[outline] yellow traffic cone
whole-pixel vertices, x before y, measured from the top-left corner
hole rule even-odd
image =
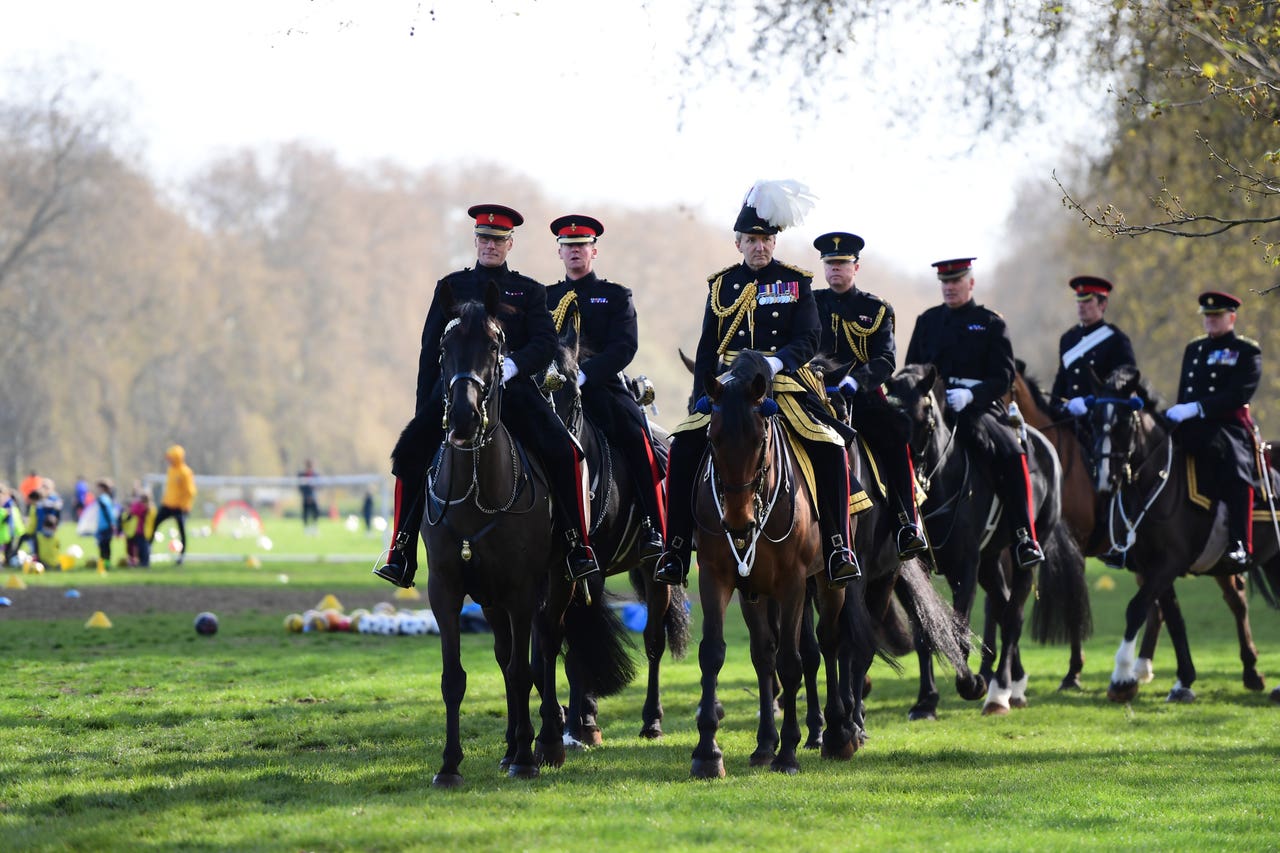
[[[319,611],[330,610],[330,609],[341,612],[345,610],[335,595],[330,593],[325,596],[315,609]]]
[[[28,587],[20,575],[15,574],[9,576],[5,584],[5,588],[19,590],[24,590]]]
[[[421,595],[415,586],[410,588],[398,588],[393,596],[397,599],[408,600],[417,600],[421,599]]]
[[[95,611],[85,625],[86,628],[97,628],[108,629],[112,627],[112,623],[103,611]]]
[[[258,568],[262,565],[260,561],[256,556],[250,555],[246,557],[245,563],[248,567],[253,568]]]
[[[62,571],[69,571],[75,567],[75,558],[69,554],[63,554],[59,556],[59,564]]]

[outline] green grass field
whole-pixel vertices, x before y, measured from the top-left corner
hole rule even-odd
[[[1005,718],[985,718],[953,694],[947,672],[939,721],[908,724],[905,712],[916,694],[913,660],[901,676],[878,661],[868,723],[872,740],[850,763],[830,763],[806,751],[799,776],[787,777],[746,767],[756,725],[755,683],[739,618],[734,617],[721,693],[727,713],[721,737],[729,778],[711,783],[688,779],[699,676],[695,653],[664,668],[665,739],[652,743],[637,738],[644,680],[601,704],[605,743],[530,782],[510,781],[498,769],[504,725],[503,692],[487,634],[463,637],[469,684],[463,715],[465,788],[439,792],[429,786],[444,742],[436,638],[285,633],[280,612],[252,610],[223,618],[218,635],[201,638],[191,628],[201,588],[268,586],[282,573],[314,593],[377,588],[366,564],[307,558],[252,568],[243,562],[204,563],[193,558],[206,541],[181,570],[159,564],[150,571],[58,572],[28,579],[32,585],[183,584],[193,588],[189,610],[116,616],[111,630],[87,630],[82,619],[24,620],[0,610],[0,646],[6,676],[0,687],[0,849],[400,850],[405,849],[774,849],[1275,849],[1280,838],[1280,707],[1243,689],[1230,617],[1211,581],[1187,581],[1180,587],[1200,676],[1194,705],[1167,705],[1174,661],[1166,640],[1156,657],[1156,679],[1130,707],[1110,704],[1104,695],[1132,578],[1091,564],[1091,583],[1109,575],[1116,589],[1094,592],[1096,637],[1088,646],[1084,693],[1054,692],[1066,665],[1066,648],[1027,647],[1030,707]],[[1263,671],[1280,679],[1280,620],[1258,602],[1253,619]],[[367,550],[372,540],[328,528],[298,544],[298,552]],[[271,530],[280,551],[292,550],[291,536]]]

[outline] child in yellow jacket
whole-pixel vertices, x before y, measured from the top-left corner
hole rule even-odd
[[[152,535],[166,519],[173,518],[177,523],[179,529],[181,548],[178,552],[176,563],[181,566],[186,553],[187,539],[185,531],[185,518],[192,508],[197,491],[193,471],[185,462],[185,449],[180,445],[175,444],[166,451],[165,455],[169,465],[165,489],[161,501],[161,505],[156,517]]]

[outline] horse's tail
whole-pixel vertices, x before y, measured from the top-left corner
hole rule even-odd
[[[865,588],[866,579],[849,584],[840,615],[844,633],[856,660],[863,660],[869,668],[873,657],[878,657],[896,672],[901,673],[902,669],[896,658],[899,654],[892,632],[886,632],[882,621],[873,618],[867,605],[868,594]]]
[[[964,618],[950,605],[941,598],[928,575],[917,558],[901,563],[899,582],[905,587],[912,610],[912,614],[924,640],[937,656],[949,663],[958,675],[966,676],[970,674],[967,658],[967,651],[970,629]]]
[[[687,653],[691,635],[691,617],[688,596],[683,586],[671,586],[669,601],[663,621],[668,647],[673,658],[677,660],[683,659]],[[629,572],[629,579],[638,598],[643,602],[646,598],[646,578],[638,566]]]
[[[1088,586],[1085,576],[1085,558],[1064,523],[1056,523],[1043,543],[1045,559],[1039,567],[1038,592],[1033,608],[1031,622],[1031,637],[1042,645],[1087,640],[1092,634],[1093,628]]]
[[[565,615],[565,642],[580,667],[587,691],[597,697],[611,696],[619,692],[635,679],[637,671],[632,655],[635,644],[617,612],[610,604],[612,597],[601,588],[598,592],[593,590],[590,603],[585,603],[582,596],[575,595]]]

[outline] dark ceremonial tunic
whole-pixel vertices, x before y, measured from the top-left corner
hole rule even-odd
[[[821,327],[820,351],[840,365],[855,363],[848,375],[858,383],[860,393],[873,391],[891,376],[896,367],[895,318],[892,306],[878,297],[854,287],[844,293],[837,293],[829,288],[814,291]]]
[[[1136,359],[1129,337],[1113,324],[1100,320],[1088,326],[1076,325],[1061,336],[1059,344],[1059,365],[1050,396],[1055,404],[1076,397],[1088,396],[1093,392],[1091,373],[1103,380],[1119,366],[1136,366]]]
[[[593,271],[577,281],[563,280],[547,288],[547,302],[556,312],[567,317],[576,311],[580,347],[592,353],[578,365],[587,378],[586,387],[607,387],[629,396],[620,375],[630,364],[638,351],[638,323],[630,289],[619,284],[597,277]],[[571,304],[564,304],[565,296],[574,295]]]
[[[928,309],[917,319],[906,355],[906,364],[934,364],[946,381],[949,388],[966,387],[974,394],[974,400],[961,415],[969,414],[969,409],[1003,415],[1002,397],[1011,389],[1015,368],[1012,347],[1004,320],[1001,315],[971,301],[955,309],[942,305]]]
[[[1228,332],[1216,338],[1203,336],[1192,341],[1184,351],[1177,402],[1182,403],[1200,403],[1204,417],[1188,419],[1179,425],[1178,434],[1184,445],[1193,452],[1209,450],[1217,460],[1229,463],[1234,470],[1225,473],[1249,482],[1255,469],[1251,421],[1246,407],[1260,384],[1262,364],[1261,351],[1257,341]]]

